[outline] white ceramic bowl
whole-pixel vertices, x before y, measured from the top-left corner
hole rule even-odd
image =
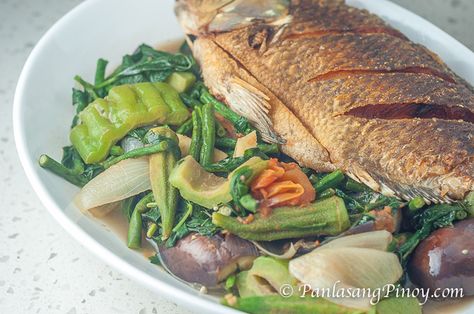
[[[141,43],[155,45],[183,37],[172,10],[174,0],[91,0],[83,3],[66,15],[47,32],[37,45],[26,62],[17,86],[14,104],[14,130],[18,152],[25,171],[34,189],[44,205],[58,222],[76,239],[108,263],[159,294],[187,307],[195,312],[216,313],[238,313],[231,309],[217,304],[216,299],[203,295],[176,280],[150,263],[139,254],[127,248],[122,239],[96,221],[84,216],[69,203],[78,189],[40,168],[37,164],[37,159],[43,152],[59,159],[61,147],[68,144],[69,127],[73,113],[71,102],[71,89],[74,75],[78,74],[85,78],[93,78],[96,60],[100,57],[110,60],[112,66],[119,63],[123,55],[131,52]],[[412,39],[429,47],[436,52],[461,76],[474,84],[474,54],[451,37],[423,19],[385,0],[350,0],[348,3],[367,8],[381,16]],[[474,308],[470,306],[456,312],[467,313]]]

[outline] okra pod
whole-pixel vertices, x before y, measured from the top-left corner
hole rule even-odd
[[[212,160],[215,143],[215,121],[213,105],[211,104],[205,104],[202,108],[202,145],[200,155],[200,162],[204,167],[211,164]]]
[[[202,139],[202,128],[201,109],[200,107],[196,107],[194,111],[192,113],[192,138],[189,153],[195,160],[199,162],[200,160],[201,147]]]
[[[164,241],[171,235],[175,220],[178,198],[178,191],[169,182],[169,176],[177,161],[180,158],[179,151],[175,152],[173,148],[168,151],[163,151],[150,156],[149,162],[150,164],[150,178],[154,199],[158,206],[161,215],[162,225],[162,237]],[[177,147],[178,139],[175,133],[167,127],[159,127],[150,130],[149,138],[161,140],[166,139],[173,142]]]
[[[269,217],[262,217],[259,213],[255,214],[253,221],[247,224],[243,224],[236,218],[225,216],[217,212],[212,214],[212,220],[214,224],[244,239],[260,241],[270,241],[282,239],[311,236],[332,235],[336,235],[346,230],[350,227],[349,217],[343,200],[338,197],[332,197],[312,203],[305,207],[285,207],[275,208],[272,212]]]

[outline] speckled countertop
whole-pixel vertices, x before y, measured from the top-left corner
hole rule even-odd
[[[56,223],[39,202],[27,181],[19,162],[14,145],[11,116],[14,90],[21,68],[34,45],[45,31],[66,12],[82,1],[78,0],[0,0],[0,313],[140,313],[187,313],[187,311],[151,292],[135,283],[97,258],[73,239]],[[394,0],[398,3],[431,21],[458,39],[474,50],[474,37],[472,33],[474,26],[474,2],[470,0]]]

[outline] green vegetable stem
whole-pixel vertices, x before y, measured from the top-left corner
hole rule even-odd
[[[408,206],[408,208],[411,214],[414,214],[420,210],[420,209],[426,205],[425,201],[424,200],[421,196],[418,196],[409,201]]]
[[[136,204],[134,209],[130,217],[129,226],[127,236],[127,246],[132,249],[138,249],[141,247],[142,233],[142,219],[141,215],[150,209],[145,205],[153,200],[153,195],[154,194],[150,193],[145,196]]]
[[[215,121],[213,105],[208,103],[208,104],[203,105],[202,110],[202,143],[200,155],[200,162],[204,167],[212,163],[212,159],[214,150],[215,142],[215,137],[216,133],[215,128]]]
[[[244,156],[240,157],[232,158],[227,158],[223,160],[213,164],[211,164],[205,167],[206,171],[213,172],[227,173],[232,171],[236,169],[248,160],[253,157],[259,157],[265,160],[269,159],[267,155],[265,154],[258,148],[253,148],[245,151]]]
[[[195,109],[192,113],[192,139],[190,147],[189,153],[195,160],[199,162],[200,160],[201,149],[202,141],[202,137],[203,133],[202,128],[202,117],[201,108],[199,107],[195,107]]]
[[[216,147],[217,147],[224,150],[230,149],[234,149],[236,145],[237,141],[237,140],[230,138],[222,137],[220,138],[216,138],[216,144],[215,142]],[[275,154],[279,153],[279,148],[277,144],[262,144],[258,143],[257,148],[259,148],[262,153],[267,154]]]
[[[59,176],[71,183],[77,186],[81,187],[86,184],[88,180],[80,175],[76,170],[69,169],[60,163],[56,161],[47,155],[44,154],[39,157],[39,164],[42,168],[46,169]]]
[[[320,193],[326,190],[326,189],[333,188],[340,184],[345,178],[344,174],[341,170],[337,170],[333,172],[328,174],[319,180],[314,186],[318,194],[319,193]]]
[[[135,149],[123,154],[119,156],[108,159],[101,163],[104,169],[106,169],[114,165],[123,160],[131,158],[137,158],[158,153],[163,152],[169,149],[169,142],[163,141],[156,144],[154,144],[140,148]]]
[[[191,132],[193,127],[193,123],[192,119],[189,119],[184,123],[177,129],[176,133],[184,135],[189,135]]]
[[[200,98],[201,102],[205,104],[209,103],[213,105],[216,111],[220,114],[226,119],[230,121],[238,132],[245,135],[255,130],[251,127],[249,122],[246,118],[239,115],[230,109],[224,104],[213,97],[205,87],[201,87],[201,94]]]

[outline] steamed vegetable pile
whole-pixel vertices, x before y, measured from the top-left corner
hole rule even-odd
[[[39,165],[81,188],[73,202],[84,212],[101,218],[114,210],[121,210],[129,224],[127,244],[130,249],[140,249],[144,237],[159,250],[152,262],[160,264],[181,280],[226,292],[222,302],[249,313],[389,313],[401,308],[410,313],[421,313],[417,300],[387,298],[374,307],[368,298],[295,297],[283,298],[278,293],[283,285],[290,285],[297,292],[305,284],[313,288],[332,288],[336,279],[345,287],[378,289],[387,284],[405,284],[407,270],[416,284],[437,288],[449,282],[458,286],[467,285],[467,281],[456,281],[456,277],[474,279],[474,270],[456,267],[474,262],[474,247],[465,237],[473,234],[474,195],[469,195],[465,201],[455,204],[429,205],[420,196],[408,202],[376,193],[338,170],[331,173],[318,173],[303,167],[281,152],[278,145],[264,142],[248,120],[234,112],[210,93],[201,80],[198,68],[185,43],[180,53],[170,54],[142,45],[132,55],[126,55],[118,68],[106,77],[107,60],[99,59],[94,82],[90,83],[76,76],[80,88],[74,88],[72,97],[76,112],[69,134],[71,145],[63,148],[63,157],[59,162],[46,155],[40,156]],[[437,258],[429,252],[433,248],[446,250],[455,245],[464,250],[438,278],[430,272],[426,257]],[[452,239],[440,247],[430,242],[447,228]]]

